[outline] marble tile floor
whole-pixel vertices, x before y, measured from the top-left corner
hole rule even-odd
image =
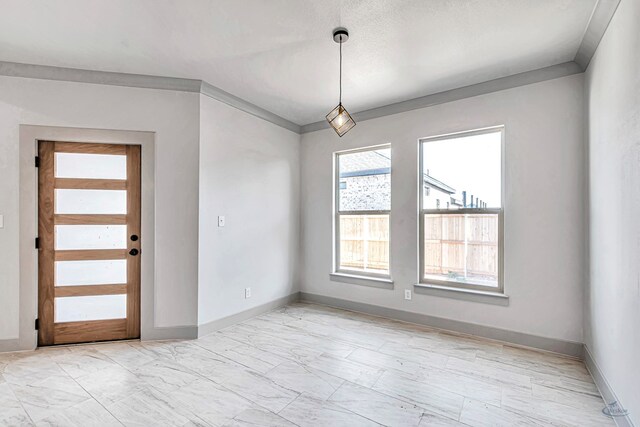
[[[286,306],[193,341],[123,342],[44,348],[32,352],[0,353],[0,425],[15,426],[333,426],[614,426],[613,422],[601,413],[604,403],[582,361],[386,319],[310,304],[299,303]]]

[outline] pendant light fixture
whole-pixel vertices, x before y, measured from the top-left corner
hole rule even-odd
[[[340,60],[339,85],[339,103],[332,111],[327,114],[326,119],[331,126],[335,131],[341,137],[357,124],[343,106],[341,102],[342,90],[342,43],[346,42],[349,37],[348,31],[344,28],[336,28],[333,32],[333,40],[340,45]]]

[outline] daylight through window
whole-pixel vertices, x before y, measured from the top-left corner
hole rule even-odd
[[[357,274],[384,276],[389,276],[389,219],[391,204],[391,150],[389,146],[384,146],[336,154],[336,216],[335,220],[336,238],[336,271]]]
[[[503,128],[494,128],[487,130],[471,132],[421,140],[421,171],[420,175],[421,197],[420,239],[421,245],[421,282],[449,286],[497,291],[502,291],[502,140]]]

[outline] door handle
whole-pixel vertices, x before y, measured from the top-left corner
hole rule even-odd
[[[137,241],[139,237],[137,237],[139,236],[134,234],[130,236],[131,241]]]
[[[139,250],[134,248],[129,251],[129,255],[135,256],[139,254]]]

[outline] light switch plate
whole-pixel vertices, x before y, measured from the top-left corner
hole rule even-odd
[[[225,216],[218,216],[218,227],[224,227],[225,225]]]

